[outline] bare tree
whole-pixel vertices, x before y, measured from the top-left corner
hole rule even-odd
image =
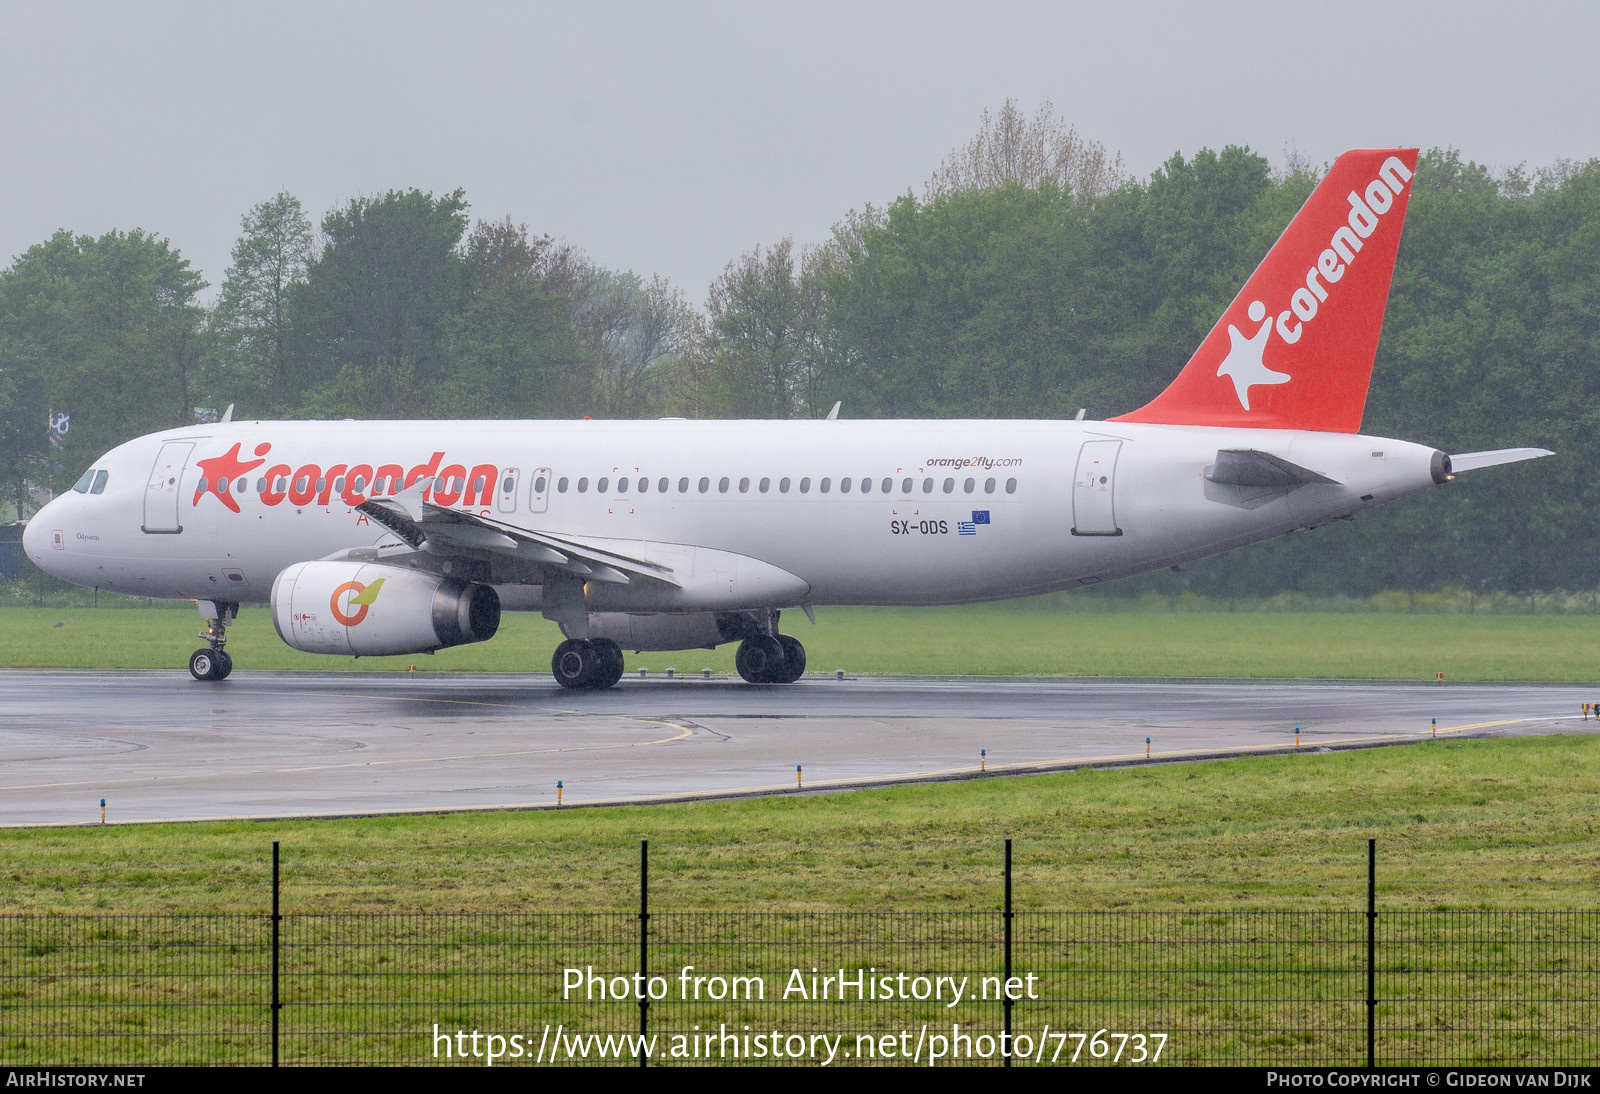
[[[574,328],[597,362],[596,393],[605,414],[626,418],[652,412],[658,399],[658,366],[685,349],[693,328],[692,312],[680,292],[658,275],[647,286],[632,272],[614,272],[591,264],[578,255],[569,257],[567,269]]]
[[[1034,188],[1046,177],[1068,187],[1082,200],[1093,201],[1126,181],[1120,153],[1109,153],[1102,143],[1081,138],[1074,128],[1055,116],[1053,105],[1047,99],[1029,121],[1014,101],[1008,98],[996,116],[985,110],[979,132],[964,147],[954,149],[926,183],[925,200],[956,191],[996,187],[1012,181]]]

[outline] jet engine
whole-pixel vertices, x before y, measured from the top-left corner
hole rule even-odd
[[[295,564],[282,571],[273,584],[270,601],[274,625],[285,644],[305,652],[366,656],[418,653],[486,640],[496,634],[500,618],[500,601],[493,587],[464,582],[443,575],[385,565],[344,561],[314,561]]]

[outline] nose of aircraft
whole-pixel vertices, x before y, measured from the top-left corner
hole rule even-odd
[[[37,566],[49,572],[51,568],[46,564],[53,548],[54,540],[51,524],[51,511],[58,506],[58,501],[51,501],[39,510],[24,528],[22,538],[23,547],[26,554]]]

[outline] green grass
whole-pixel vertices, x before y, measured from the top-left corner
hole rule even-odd
[[[814,628],[798,612],[785,615],[784,627],[806,643],[810,672],[1036,675],[1207,676],[1431,679],[1441,671],[1448,680],[1592,681],[1600,674],[1600,620],[1584,615],[1491,615],[1268,611],[1066,610],[1031,607],[1025,604],[957,608],[820,610]],[[198,612],[78,607],[0,608],[0,664],[14,667],[179,668],[198,644]],[[230,634],[229,651],[242,669],[401,671],[547,672],[549,657],[561,637],[555,625],[536,615],[507,613],[497,636],[488,643],[405,657],[351,659],[298,653],[279,641],[264,607],[247,606]],[[711,651],[627,654],[628,669],[733,672],[733,645]]]
[[[650,839],[653,902],[661,910],[742,908],[820,910],[989,909],[998,902],[1000,841],[1016,839],[1016,899],[1023,908],[1088,910],[1235,907],[1270,910],[1355,907],[1364,899],[1366,838],[1379,839],[1382,900],[1391,907],[1599,907],[1600,737],[1438,741],[1403,747],[1116,769],[830,794],[631,808],[373,818],[0,831],[0,890],[10,911],[139,913],[260,910],[266,898],[270,843],[283,842],[286,911],[628,910],[637,898],[638,840]]]

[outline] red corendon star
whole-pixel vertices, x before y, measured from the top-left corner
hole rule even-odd
[[[202,495],[208,493],[213,494],[228,508],[235,513],[240,513],[240,507],[227,488],[219,484],[226,482],[230,488],[238,477],[266,462],[263,457],[247,463],[239,459],[241,443],[236,443],[227,453],[210,459],[197,461],[202,477],[194,495],[193,504],[197,506]],[[270,442],[256,446],[255,455],[262,457],[270,450]]]

